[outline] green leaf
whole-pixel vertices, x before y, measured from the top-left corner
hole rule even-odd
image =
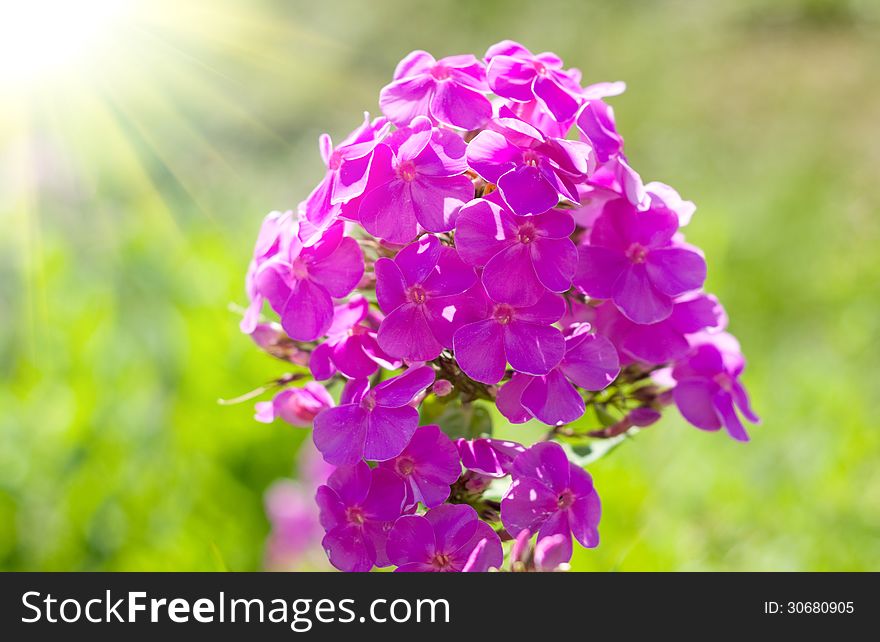
[[[595,439],[585,443],[573,444],[565,442],[560,442],[568,457],[571,462],[580,467],[584,468],[607,455],[625,441],[634,435],[637,429],[632,429],[628,432],[609,439]]]
[[[448,403],[444,403],[434,398],[430,398],[420,407],[421,421],[422,425],[433,423],[439,425],[443,432],[453,439],[460,438],[472,439],[483,436],[491,436],[493,428],[491,414],[485,407],[477,403],[462,405],[456,400],[452,400]]]

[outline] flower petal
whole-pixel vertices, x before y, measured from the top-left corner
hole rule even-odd
[[[486,95],[451,80],[439,83],[433,98],[430,103],[431,112],[438,120],[466,130],[473,130],[482,126],[492,116],[492,107]]]
[[[506,367],[506,359],[504,355],[503,333],[499,324],[493,320],[485,320],[465,325],[457,330],[453,339],[454,353],[459,366],[468,376],[483,383],[492,384],[498,383],[503,377]]]
[[[513,213],[521,215],[541,214],[556,206],[559,201],[559,196],[555,188],[548,182],[537,168],[530,165],[523,165],[512,170],[499,177],[497,182],[498,188],[505,201]]]
[[[333,253],[326,258],[309,264],[308,271],[312,280],[325,288],[331,296],[338,298],[346,297],[358,284],[364,273],[364,262],[363,255],[356,240],[350,237],[344,237]]]
[[[361,460],[364,452],[364,445],[368,424],[367,412],[359,406],[351,404],[347,404],[324,410],[316,416],[314,421],[313,438],[315,445],[327,462],[338,466],[351,465]]]
[[[410,440],[418,425],[419,418],[418,411],[410,406],[396,407],[386,407],[378,406],[369,415],[365,439],[363,457],[372,461],[382,461],[390,459],[400,454]]]
[[[615,284],[612,299],[623,314],[632,321],[639,324],[646,324],[659,322],[669,317],[673,307],[671,298],[657,290],[649,277],[644,264],[632,264],[623,271]]]
[[[431,524],[425,517],[417,515],[406,515],[397,519],[388,535],[387,548],[387,554],[390,562],[395,565],[400,566],[417,563],[428,564],[435,553],[436,549],[434,530]]]
[[[435,377],[434,371],[429,365],[420,367],[411,367],[401,374],[379,384],[375,389],[375,399],[378,406],[393,407],[407,406],[413,398],[432,384]]]
[[[647,272],[651,282],[657,290],[669,296],[677,296],[686,292],[700,288],[706,279],[706,266],[705,259],[695,252],[681,248],[663,248],[651,251],[648,255],[646,261]]]
[[[381,349],[390,355],[410,361],[427,361],[436,358],[441,352],[443,347],[435,338],[427,319],[425,307],[411,303],[405,303],[392,311],[382,322],[377,335],[377,340]]]
[[[325,288],[307,279],[296,282],[293,288],[281,314],[281,322],[283,328],[290,338],[299,341],[312,341],[325,333],[330,326],[333,315],[333,302]]]
[[[544,287],[553,292],[565,292],[570,288],[578,263],[578,252],[576,247],[570,239],[566,238],[554,239],[547,238],[535,240],[530,246],[531,260],[538,279]]]
[[[504,348],[506,357],[512,368],[519,372],[532,375],[545,375],[559,364],[565,353],[565,341],[561,332],[556,327],[537,325],[515,320],[504,327]]]
[[[482,281],[487,293],[494,301],[506,303],[517,307],[531,305],[537,302],[546,291],[537,276],[533,264],[527,245],[516,243],[498,253],[486,264],[482,277]]]
[[[418,234],[418,225],[415,215],[410,183],[397,179],[393,179],[388,182],[378,186],[363,197],[358,212],[360,222],[369,233],[390,243],[403,244],[413,239]]]
[[[616,349],[610,340],[604,336],[592,334],[586,334],[569,340],[567,350],[560,366],[562,373],[571,381],[585,390],[596,391],[604,389],[616,378],[620,371],[619,359]]]
[[[584,401],[576,389],[557,368],[542,377],[535,377],[531,383],[525,388],[521,398],[522,405],[536,418],[548,425],[560,425],[578,420],[585,412]]]

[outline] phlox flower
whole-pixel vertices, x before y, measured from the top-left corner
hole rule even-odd
[[[554,545],[561,548],[554,550],[553,560],[556,565],[569,560],[572,554],[572,535],[582,545],[589,548],[597,546],[599,542],[598,525],[601,513],[600,501],[589,474],[581,468],[569,462],[562,447],[554,442],[541,442],[528,449],[515,460],[512,472],[513,482],[501,502],[501,520],[508,532],[517,537],[523,529],[538,533],[537,545],[547,538],[559,536]]]
[[[481,320],[461,326],[455,333],[453,339],[454,353],[459,367],[472,379],[489,384],[498,383],[504,376],[507,363],[516,371],[536,375],[548,374],[564,356],[565,342],[560,331],[551,325],[561,318],[565,310],[565,304],[562,298],[548,292],[532,305],[519,307],[504,303],[495,303],[483,294],[484,305]]]
[[[690,349],[689,336],[702,331],[720,331],[726,327],[727,317],[721,304],[714,295],[690,293],[674,299],[672,313],[666,319],[652,324],[636,324],[629,320],[610,301],[588,310],[596,332],[610,338],[626,362],[636,361],[649,364],[659,365],[684,357]]]
[[[723,426],[731,437],[739,441],[748,441],[749,437],[739,417],[737,410],[751,423],[759,423],[760,418],[752,411],[748,395],[739,378],[745,366],[745,360],[740,352],[738,342],[728,333],[698,337],[694,352],[674,365],[672,376],[677,382],[672,392],[677,407],[687,421],[702,430],[717,431]]]
[[[457,449],[450,439],[435,425],[428,425],[417,429],[406,447],[397,457],[380,463],[378,467],[388,469],[402,478],[406,483],[406,506],[412,506],[419,501],[429,508],[441,505],[450,495],[450,487],[458,478],[461,472],[461,466]]]
[[[314,545],[321,531],[312,492],[296,481],[287,479],[277,481],[266,491],[264,503],[267,518],[271,526],[271,530],[266,542],[265,557],[265,564],[268,568],[282,570],[295,564]]]
[[[487,72],[487,80],[493,92],[499,96],[518,102],[527,102],[535,99],[543,103],[556,120],[561,122],[570,119],[579,108],[582,90],[580,84],[581,74],[577,69],[563,70],[562,60],[553,53],[545,52],[536,55],[520,44],[506,39],[490,47],[485,56],[488,65]]]
[[[462,261],[455,249],[442,245],[436,237],[427,235],[400,251],[394,259],[381,258],[375,263],[377,300],[383,312],[387,315],[381,324],[377,335],[379,346],[388,354],[411,361],[426,361],[436,358],[444,348],[452,347],[453,332],[465,322],[473,319],[471,297],[462,296],[477,280],[474,270]]]
[[[359,196],[363,193],[366,186],[375,147],[388,130],[387,119],[378,118],[371,122],[368,113],[364,113],[364,123],[354,131],[337,146],[333,146],[332,140],[328,134],[322,134],[319,139],[319,150],[327,170],[325,176],[304,202],[304,214],[307,221],[320,230],[339,213],[341,204]]]
[[[287,212],[271,211],[262,221],[246,277],[246,290],[250,303],[240,324],[240,328],[243,333],[252,334],[256,331],[265,298],[260,291],[257,279],[258,271],[263,264],[277,255],[282,247],[288,247],[295,233],[296,227],[293,221],[293,212]]]
[[[503,555],[499,537],[488,524],[480,520],[475,510],[470,506],[463,504],[444,504],[428,511],[424,516],[408,515],[398,518],[388,535],[387,548],[389,562],[398,566],[397,572],[463,572],[466,566],[469,572],[484,572],[501,566]]]
[[[310,371],[316,380],[325,380],[340,372],[347,377],[355,379],[367,377],[376,372],[379,367],[389,370],[394,370],[400,368],[400,362],[384,353],[377,343],[376,336],[376,328],[364,323],[379,323],[370,309],[368,301],[362,296],[357,295],[345,302],[334,307],[333,321],[327,331],[327,339],[312,351],[309,362]]]
[[[405,126],[418,116],[426,116],[447,124],[469,130],[478,129],[492,116],[491,104],[485,95],[489,90],[485,77],[485,67],[474,55],[460,55],[443,58],[438,61],[426,51],[417,50],[410,53],[399,63],[395,71],[393,82],[382,89],[380,93],[379,103],[384,114],[396,125]]]
[[[585,413],[585,404],[576,386],[591,391],[604,389],[616,378],[620,370],[617,351],[606,337],[588,333],[589,326],[582,326],[579,330],[565,339],[565,353],[559,364],[542,377],[516,373],[499,391],[496,402],[500,412],[513,423],[523,423],[533,417],[549,425],[557,425],[576,421]]]
[[[531,125],[515,116],[510,110],[503,108],[498,116],[467,145],[467,163],[486,182],[496,184],[504,201],[513,213],[522,216],[540,214],[556,206],[562,198],[577,203],[578,195],[576,183],[586,178],[594,162],[591,148],[583,142],[547,137]]]
[[[426,117],[417,117],[410,126],[397,131],[383,144],[387,149],[381,154],[377,151],[370,171],[380,177],[360,201],[357,218],[369,233],[390,243],[403,244],[412,240],[418,233],[420,227],[432,232],[443,232],[453,229],[458,209],[474,197],[474,187],[470,178],[466,176],[465,142],[452,131],[434,128]]]
[[[500,478],[509,474],[515,457],[525,450],[524,446],[515,442],[488,438],[481,438],[470,440],[460,438],[456,442],[462,465],[469,470],[489,477]]]
[[[589,100],[583,104],[577,115],[576,123],[583,140],[589,143],[594,152],[598,163],[605,163],[623,151],[624,141],[622,136],[618,133],[614,118],[613,109],[604,100]]]
[[[361,461],[353,465],[339,468],[331,474],[326,484],[317,488],[316,499],[320,512],[320,522],[326,533],[322,541],[322,545],[332,565],[341,571],[356,572],[367,572],[375,565],[388,566],[386,551],[387,534],[394,520],[400,516],[405,494],[404,485],[401,479],[387,470],[371,469],[365,462]]]
[[[539,215],[526,217],[513,215],[504,205],[494,202],[491,194],[489,199],[475,199],[462,208],[457,219],[455,241],[460,257],[470,265],[484,268],[481,277],[487,293],[493,300],[521,306],[535,304],[547,290],[559,293],[569,290],[577,264],[577,248],[569,238],[575,228],[573,217],[565,212],[554,210]]]
[[[409,442],[418,425],[418,411],[410,405],[411,401],[434,381],[434,371],[429,367],[423,366],[409,369],[402,374],[384,381],[371,390],[368,379],[351,380],[344,389],[338,406],[323,411],[314,419],[313,442],[326,460],[333,465],[351,465],[364,458],[375,461],[387,460],[399,455]]]
[[[588,243],[579,247],[579,265],[573,282],[591,298],[610,299],[630,321],[641,324],[655,323],[671,316],[673,305],[673,298],[701,287],[706,277],[706,264],[702,255],[693,248],[676,244],[674,237],[678,229],[678,215],[664,207],[654,207],[641,213],[624,199],[617,199],[607,203],[591,229]]]
[[[346,297],[357,285],[364,273],[363,256],[356,240],[344,236],[343,223],[334,223],[312,246],[305,246],[296,236],[286,239],[275,255],[261,264],[254,277],[257,295],[266,299],[281,318],[282,327],[293,340],[311,341],[325,333],[331,325],[334,311],[332,299]]]
[[[270,402],[258,402],[255,406],[256,411],[255,420],[265,423],[270,423],[279,417],[286,422],[294,426],[305,427],[311,426],[314,419],[321,411],[334,405],[334,401],[324,386],[315,382],[309,382],[300,388],[288,388],[277,393]]]

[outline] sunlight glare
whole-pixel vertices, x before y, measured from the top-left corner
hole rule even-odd
[[[132,3],[128,0],[0,0],[0,84],[26,85],[53,72],[69,69],[99,48],[126,15]]]

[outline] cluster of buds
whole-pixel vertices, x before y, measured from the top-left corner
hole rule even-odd
[[[378,99],[383,116],[369,117],[337,146],[324,134],[319,143],[327,174],[295,211],[270,213],[263,222],[245,284],[250,301],[241,328],[269,353],[298,366],[298,372],[280,380],[274,400],[258,403],[257,418],[313,426],[314,445],[334,471],[317,490],[324,549],[334,567],[353,572],[391,564],[403,571],[555,570],[566,567],[574,541],[587,548],[599,544],[600,497],[576,453],[598,439],[619,439],[656,422],[665,407],[674,403],[688,422],[705,431],[725,430],[734,440],[748,440],[741,418],[757,422],[739,378],[745,365],[736,340],[726,332],[727,316],[716,298],[702,290],[707,268],[703,253],[682,235],[696,208],[667,184],[644,181],[628,162],[608,99],[624,91],[623,83],[582,84],[580,74],[551,53],[534,54],[518,43],[506,41],[491,46],[483,58],[461,54],[438,60],[422,50],[406,55]],[[545,438],[532,446],[493,439],[489,403],[510,423],[540,422],[548,426]],[[267,306],[278,322],[262,317]],[[502,541],[510,541],[506,566]]]

